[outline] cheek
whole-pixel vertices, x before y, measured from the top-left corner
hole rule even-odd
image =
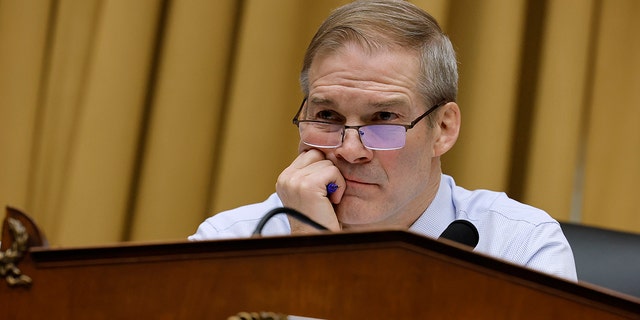
[[[421,126],[420,130],[415,131],[412,136],[408,136],[405,148],[412,151],[408,157],[415,157],[417,161],[426,161],[430,162],[430,160],[434,155],[434,134],[433,129],[425,130],[425,128]]]
[[[304,152],[309,150],[314,149],[318,150],[324,154],[326,159],[333,159],[330,155],[332,150],[336,150],[334,149],[323,149],[311,147],[307,145],[302,142],[299,142],[298,149],[298,154],[300,154]]]
[[[301,141],[299,141],[298,149],[298,153],[302,153],[303,152],[310,149],[310,147],[305,144]]]
[[[395,183],[405,183],[411,180],[421,180],[426,178],[431,167],[431,160],[433,156],[433,147],[430,139],[424,137],[421,139],[408,140],[404,148],[392,154],[385,155],[381,160],[386,168],[391,179],[395,180]]]
[[[318,150],[322,152],[326,155],[327,153],[325,150],[317,148],[312,147],[305,144],[301,141],[299,141],[298,149],[298,153],[303,153],[301,152],[307,151],[313,149],[314,149]]]
[[[377,159],[378,164],[384,173],[390,188],[388,192],[400,191],[406,183],[408,179],[411,179],[416,165],[415,153],[405,148],[395,151],[384,151],[378,152]]]
[[[414,172],[421,171],[421,168],[424,167],[425,159],[427,157],[424,151],[420,149],[413,149],[405,148],[400,152],[396,152],[392,154],[385,155],[380,157],[380,163],[385,168],[390,179],[400,183],[404,180],[412,178]]]

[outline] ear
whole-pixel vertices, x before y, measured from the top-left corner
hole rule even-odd
[[[443,106],[436,123],[437,129],[437,136],[435,137],[434,148],[434,156],[439,157],[451,149],[457,140],[459,133],[461,121],[461,116],[459,106],[454,102],[449,102]]]

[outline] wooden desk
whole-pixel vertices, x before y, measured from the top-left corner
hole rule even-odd
[[[272,311],[286,314],[331,319],[562,319],[640,319],[640,305],[637,300],[562,280],[476,254],[457,246],[401,231],[364,232],[218,241],[125,245],[106,247],[57,249],[33,248],[20,264],[21,271],[33,279],[31,287],[10,288],[5,282],[0,285],[0,311],[4,319],[224,319],[241,311]]]

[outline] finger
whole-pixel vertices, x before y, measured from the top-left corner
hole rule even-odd
[[[331,193],[327,193],[327,196],[331,202],[331,203],[335,204],[339,204],[346,190],[346,183],[342,175],[339,171],[340,170],[336,170],[337,174],[334,173],[332,176],[336,180],[332,180],[331,184],[332,183],[336,186],[335,190]]]
[[[291,167],[300,169],[305,167],[313,163],[326,159],[325,154],[320,151],[316,149],[310,149],[303,152],[298,155],[291,164]]]

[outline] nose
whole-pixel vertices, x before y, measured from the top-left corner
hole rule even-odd
[[[373,150],[366,148],[363,144],[360,138],[359,128],[345,128],[343,135],[343,140],[341,146],[335,149],[335,153],[337,157],[341,158],[351,163],[360,163],[370,161],[373,155]]]

